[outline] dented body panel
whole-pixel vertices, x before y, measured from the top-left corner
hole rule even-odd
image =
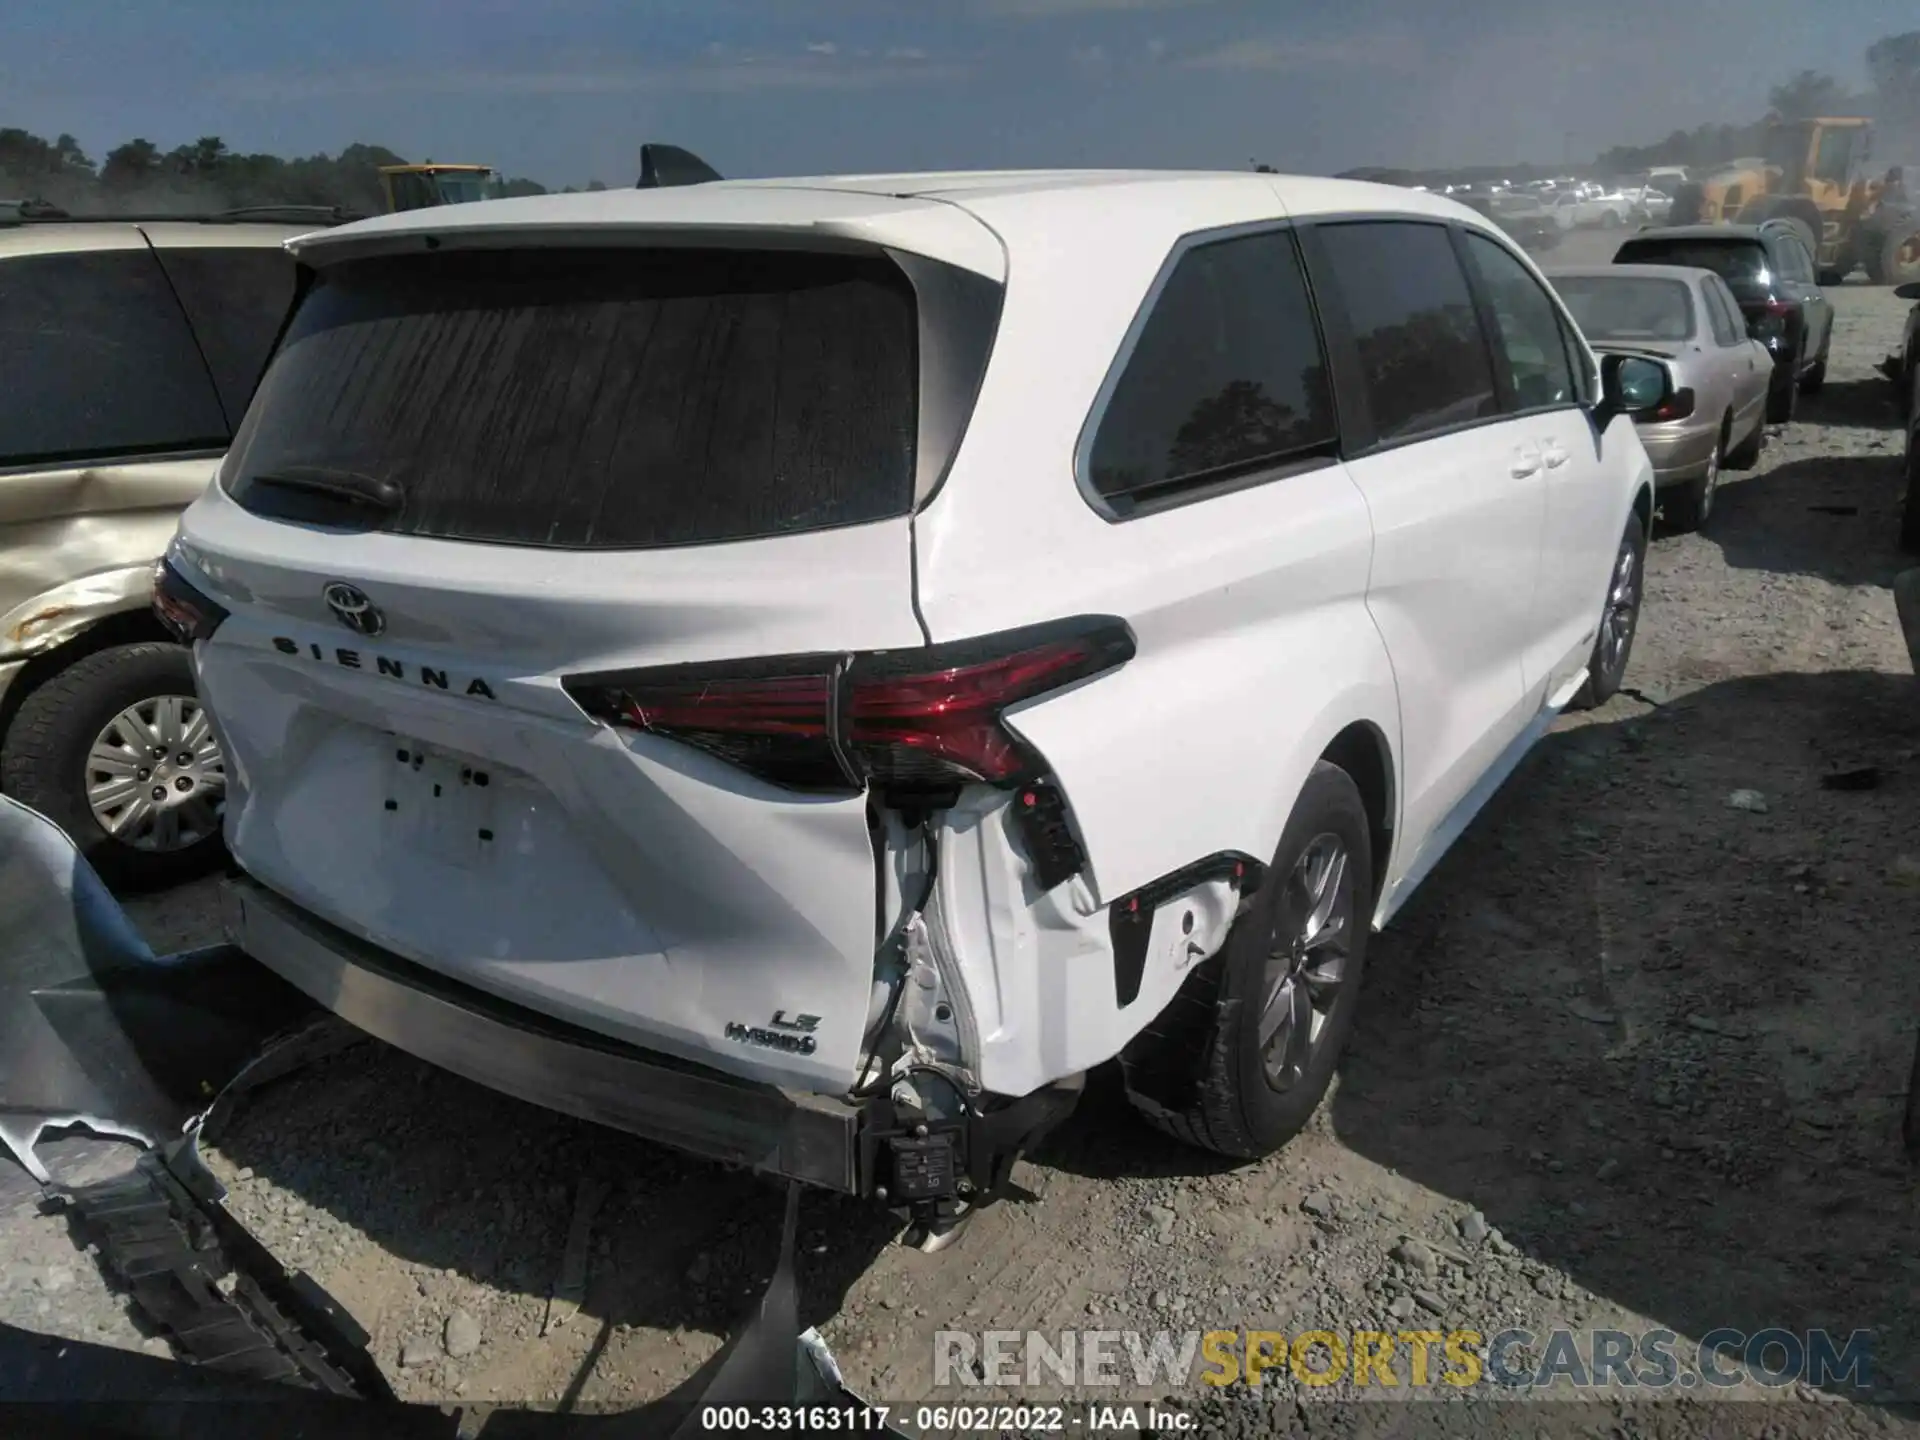
[[[0,663],[24,658],[63,644],[106,615],[145,608],[150,602],[152,569],[174,532],[180,512],[210,484],[219,462],[217,456],[127,461],[26,472],[0,473]]]

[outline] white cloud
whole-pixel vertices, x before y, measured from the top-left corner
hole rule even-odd
[[[1146,52],[1149,59],[1157,62],[1164,59],[1168,52],[1168,45],[1164,39],[1156,37],[1147,41]]]
[[[1216,0],[979,0],[980,8],[989,14],[1025,18],[1043,18],[1104,12],[1151,11],[1187,8],[1214,3]]]
[[[802,54],[772,55],[732,52],[714,42],[702,56],[679,65],[652,63],[580,63],[514,70],[380,70],[288,75],[252,74],[232,76],[217,88],[232,99],[262,103],[408,92],[513,96],[630,93],[738,93],[772,90],[861,90],[963,78],[968,72],[965,64],[933,61],[923,49],[898,49],[876,58],[862,51],[850,56],[810,44]]]
[[[832,41],[817,41],[808,43],[804,48],[810,53],[825,56],[832,56],[838,53],[838,45]]]
[[[1068,51],[1068,61],[1070,66],[1081,73],[1093,76],[1104,76],[1112,70],[1112,59],[1104,45],[1097,43],[1074,47]]]
[[[1390,32],[1373,36],[1331,41],[1275,37],[1249,37],[1185,57],[1179,63],[1188,68],[1231,71],[1280,72],[1334,68],[1416,69],[1424,61],[1417,43],[1404,34]]]

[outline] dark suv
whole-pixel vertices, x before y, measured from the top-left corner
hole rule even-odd
[[[1798,392],[1815,393],[1824,381],[1832,336],[1833,308],[1818,286],[1814,259],[1800,228],[1790,221],[1771,221],[1758,225],[1707,225],[1645,229],[1621,244],[1613,263],[1677,265],[1707,269],[1720,275],[1738,300],[1753,338],[1760,340],[1774,357],[1775,371],[1768,395],[1767,421],[1776,424],[1792,420]]]

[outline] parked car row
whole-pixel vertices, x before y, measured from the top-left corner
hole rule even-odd
[[[1611,266],[1558,273],[1554,282],[1591,341],[1601,350],[1660,355],[1669,362],[1678,394],[1666,414],[1643,421],[1639,429],[1656,469],[1663,518],[1672,529],[1696,529],[1708,522],[1720,473],[1757,464],[1767,425],[1791,421],[1800,394],[1816,392],[1823,384],[1832,343],[1834,308],[1816,280],[1814,260],[1799,227],[1788,220],[1759,224],[1647,228],[1621,244]]]

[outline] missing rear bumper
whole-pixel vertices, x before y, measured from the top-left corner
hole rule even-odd
[[[844,1193],[863,1193],[859,1160],[863,1110],[832,1098],[785,1091],[639,1049],[544,1017],[422,969],[334,928],[248,878],[229,880],[224,896],[229,937],[240,949],[355,1027],[422,1060],[527,1102],[654,1140],[687,1152]]]
[[[223,896],[230,941],[301,992],[363,1032],[440,1068],[516,1098],[698,1155],[841,1193],[922,1204],[960,1197],[988,1198],[1003,1185],[1015,1158],[1072,1109],[1080,1086],[1067,1083],[945,1123],[900,1111],[889,1092],[860,1104],[837,1097],[782,1090],[645,1050],[545,1017],[412,964],[335,928],[247,877],[229,879]]]

